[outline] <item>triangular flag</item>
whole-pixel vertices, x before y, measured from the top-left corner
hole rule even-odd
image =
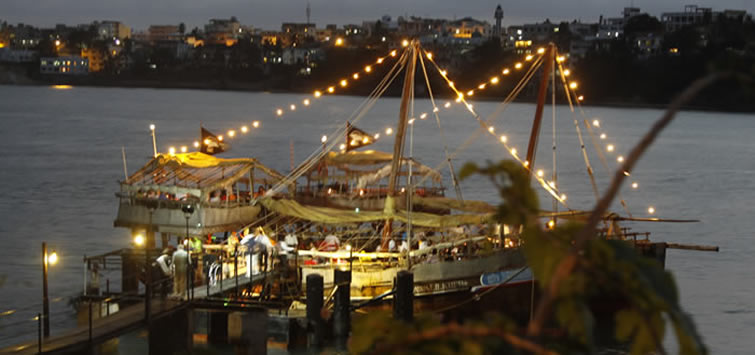
[[[228,150],[230,147],[227,143],[223,142],[222,139],[207,130],[203,127],[201,127],[201,131],[200,152],[207,154],[212,155],[218,154]]]

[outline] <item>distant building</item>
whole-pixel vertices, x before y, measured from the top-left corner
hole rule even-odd
[[[502,31],[502,21],[504,16],[504,12],[502,9],[501,5],[499,4],[495,10],[494,15],[495,21],[495,25],[493,29],[493,36],[498,37],[499,37],[503,34]]]
[[[33,50],[23,49],[4,48],[0,47],[0,62],[11,63],[30,63],[35,61],[38,55],[38,52]]]
[[[752,17],[743,10],[725,10],[721,12],[714,11],[710,8],[702,7],[695,5],[686,5],[683,12],[666,12],[661,14],[661,22],[664,24],[667,31],[676,31],[686,26],[701,25],[708,24],[712,22],[717,21],[722,18],[725,19],[739,21],[751,21]]]
[[[150,42],[167,41],[180,41],[182,38],[178,25],[152,25],[148,27],[147,37]]]
[[[103,39],[125,39],[131,37],[131,28],[117,21],[104,21],[99,23],[95,21],[94,25],[96,25],[98,38]]]
[[[85,75],[89,73],[88,69],[89,65],[87,59],[77,56],[70,56],[66,57],[44,57],[40,59],[40,73],[45,74],[81,75]]]
[[[288,35],[293,36],[304,38],[312,38],[316,37],[317,32],[315,24],[311,23],[283,23],[281,27],[281,32]]]
[[[211,19],[209,23],[204,26],[205,30],[206,42],[210,44],[222,44],[228,46],[234,45],[238,40],[243,31],[240,24],[235,16],[229,19]]]
[[[455,38],[466,38],[489,37],[491,34],[491,27],[488,22],[476,20],[470,17],[466,17],[459,20],[449,22],[446,26],[446,32],[451,36]]]
[[[282,49],[281,62],[288,65],[301,65],[310,66],[312,62],[320,61],[324,56],[322,49],[318,48],[292,47]]]
[[[88,66],[88,72],[99,72],[105,69],[105,65],[106,53],[100,50],[93,48],[85,48],[81,50],[81,57],[87,60]]]

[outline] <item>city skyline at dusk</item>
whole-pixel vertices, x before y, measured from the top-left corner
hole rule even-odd
[[[144,29],[153,24],[185,23],[188,28],[201,27],[208,18],[224,18],[235,16],[241,23],[264,29],[277,29],[282,22],[306,22],[307,0],[272,2],[260,1],[223,0],[212,2],[193,0],[186,1],[170,0],[155,3],[139,0],[119,3],[111,1],[77,0],[62,2],[47,0],[32,2],[20,0],[6,0],[1,20],[12,24],[23,23],[50,28],[56,24],[70,24],[89,23],[96,20],[120,20],[135,29]],[[456,18],[471,17],[489,22],[493,22],[493,11],[499,3],[505,11],[504,26],[547,20],[554,22],[578,20],[584,22],[597,22],[599,17],[619,17],[623,7],[633,6],[656,16],[663,12],[683,11],[684,6],[696,3],[685,0],[661,0],[653,2],[632,1],[609,3],[593,0],[576,0],[565,3],[536,0],[523,3],[510,3],[498,0],[475,3],[462,3],[454,1],[436,1],[420,0],[408,6],[404,2],[393,0],[355,5],[342,1],[310,0],[311,22],[323,27],[327,24],[360,24],[364,21],[375,20],[384,15],[390,15],[394,20],[400,16],[413,16],[435,18]],[[713,3],[700,2],[695,5],[721,10],[734,9],[755,12],[755,3],[745,0],[724,0]]]

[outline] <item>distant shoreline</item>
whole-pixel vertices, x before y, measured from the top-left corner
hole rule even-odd
[[[133,79],[115,81],[94,77],[50,77],[48,81],[31,78],[20,70],[11,70],[7,67],[0,66],[0,78],[0,85],[35,86],[69,85],[87,87],[120,88],[169,89],[202,90],[243,92],[260,92],[290,94],[304,94],[310,91],[273,89],[268,88],[270,81],[265,81],[252,83],[232,82],[219,80],[211,83],[201,82],[163,81]],[[651,104],[653,103],[612,101],[613,102],[589,102],[583,106],[596,107],[636,109],[652,109],[665,110],[669,104]],[[681,108],[685,111],[716,112],[727,113],[755,113],[755,109],[751,110],[728,110],[717,107],[710,107],[690,105],[686,105]],[[488,96],[477,96],[473,101],[484,102],[498,102],[498,99]],[[518,99],[513,102],[534,104],[534,100]],[[341,96],[365,97],[365,95],[357,94],[337,94]],[[455,97],[436,96],[436,98],[447,100]],[[387,93],[383,97],[399,97]],[[558,105],[567,105],[564,100]]]

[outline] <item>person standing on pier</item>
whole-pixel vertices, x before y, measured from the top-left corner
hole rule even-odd
[[[188,253],[184,249],[183,244],[179,244],[177,251],[173,252],[172,263],[174,286],[174,294],[179,297],[183,297],[187,287],[187,275],[188,269],[191,264],[191,260]]]
[[[152,265],[152,284],[156,287],[155,294],[160,293],[164,297],[166,296],[170,288],[169,277],[170,279],[170,250],[166,248],[162,252]]]

